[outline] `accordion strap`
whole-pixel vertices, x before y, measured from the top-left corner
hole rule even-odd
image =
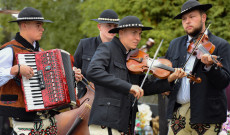
[[[23,47],[16,45],[11,44],[11,45],[6,46],[8,47],[12,47],[13,46],[19,48],[23,50],[27,50],[28,51],[33,52],[33,50]]]
[[[13,47],[11,46],[19,48],[23,50],[27,50],[28,51],[33,52],[33,50],[23,47],[16,45],[10,44],[12,45],[8,45],[2,48],[0,48],[0,50],[1,50],[7,47]]]

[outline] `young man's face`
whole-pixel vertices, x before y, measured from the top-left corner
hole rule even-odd
[[[106,39],[111,41],[116,34],[117,33],[111,33],[107,32],[110,31],[110,30],[117,27],[119,25],[112,23],[100,23],[99,25],[98,23],[98,28],[100,32],[100,35],[104,37],[102,38],[106,38]]]
[[[137,46],[141,39],[142,29],[143,28],[127,28],[119,30],[119,37],[121,42],[125,47],[127,51],[131,49],[133,49],[137,48]]]
[[[206,20],[206,14],[201,14],[199,10],[194,10],[192,11],[187,13],[182,16],[182,24],[184,29],[187,34],[193,37],[197,35],[198,34],[200,33],[203,28],[204,24]]]
[[[41,39],[44,29],[43,26],[43,22],[35,21],[29,21],[25,23],[26,27],[27,34],[29,35],[30,40],[35,41],[37,41]]]

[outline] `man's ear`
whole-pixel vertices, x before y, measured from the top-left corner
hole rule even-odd
[[[20,26],[21,29],[25,29],[26,27],[26,22],[21,22],[19,26]]]
[[[205,13],[203,14],[202,15],[202,21],[203,23],[206,22],[207,16]]]
[[[97,26],[99,30],[100,32],[101,30],[101,24],[99,23],[98,22]]]

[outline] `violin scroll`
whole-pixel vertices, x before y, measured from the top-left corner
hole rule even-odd
[[[197,77],[197,78],[193,75],[189,74],[188,73],[187,78],[189,78],[191,82],[192,81],[195,83],[201,83],[201,81],[202,81],[200,77]]]

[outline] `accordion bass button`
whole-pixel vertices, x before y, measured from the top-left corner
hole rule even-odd
[[[45,85],[40,85],[41,90],[45,89]]]
[[[39,70],[38,73],[38,75],[42,75],[42,70]]]
[[[51,66],[46,66],[45,69],[47,71],[51,70]]]

